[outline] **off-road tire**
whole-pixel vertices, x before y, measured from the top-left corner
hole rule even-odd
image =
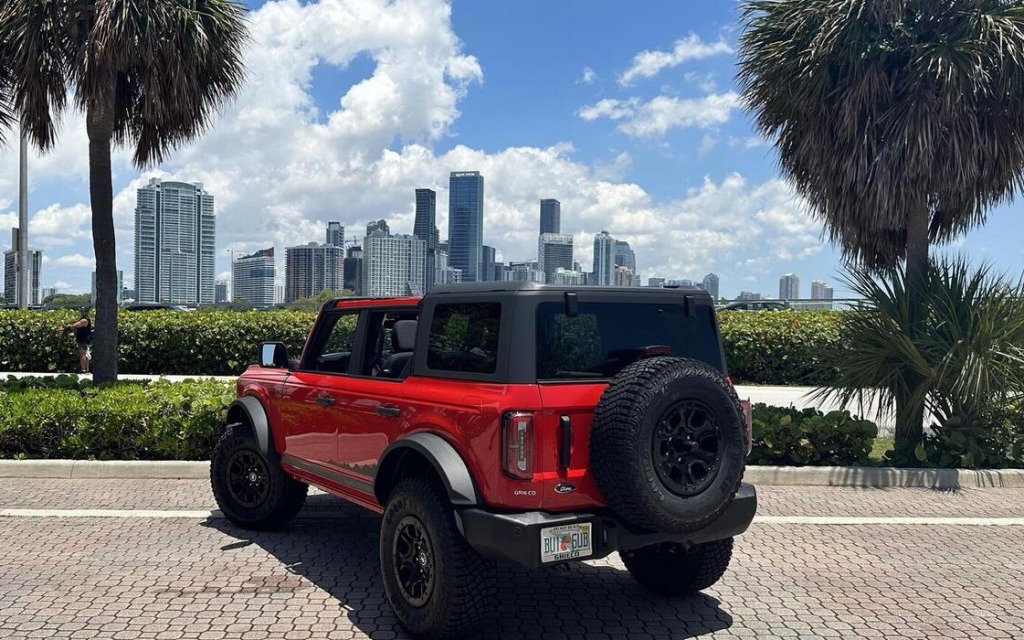
[[[682,596],[694,594],[715,584],[727,570],[733,549],[733,537],[694,546],[688,550],[676,543],[664,543],[630,551],[620,552],[620,556],[631,576],[640,584],[656,594],[667,596]]]
[[[432,640],[465,637],[485,614],[494,597],[493,566],[467,543],[456,527],[454,512],[439,483],[423,476],[403,479],[392,492],[383,516],[380,539],[380,558],[382,577],[387,599],[402,626],[415,637]],[[407,598],[399,584],[400,577],[396,562],[395,542],[402,526],[419,522],[425,530],[431,556],[433,582],[425,601],[417,607]]]
[[[271,530],[281,528],[301,510],[307,495],[308,485],[292,478],[282,469],[274,451],[269,457],[263,454],[250,426],[242,423],[235,423],[228,426],[215,448],[211,463],[211,486],[218,505],[227,519],[242,528],[258,530]],[[255,503],[245,504],[231,487],[231,466],[241,458],[251,461],[258,473],[265,474],[265,490]]]
[[[660,357],[641,360],[626,367],[612,380],[595,409],[590,439],[590,468],[607,505],[624,524],[643,530],[688,533],[704,528],[728,507],[740,486],[744,470],[745,450],[745,424],[738,398],[722,374],[704,362],[685,358]],[[717,467],[707,472],[703,488],[696,488],[692,495],[674,491],[658,473],[653,448],[660,424],[665,414],[681,403],[695,403],[711,419],[717,422]]]

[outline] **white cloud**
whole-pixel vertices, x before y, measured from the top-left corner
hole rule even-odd
[[[596,80],[597,74],[593,69],[589,67],[585,67],[582,72],[581,77],[577,80],[576,84],[592,84]]]
[[[639,102],[639,98],[632,98],[628,100],[610,99],[603,99],[594,105],[582,107],[577,113],[581,119],[588,121],[593,121],[600,118],[606,118],[614,120],[618,120],[632,116],[635,112]]]
[[[713,94],[698,98],[683,99],[664,95],[657,96],[646,102],[634,97],[626,100],[604,99],[594,105],[582,107],[578,112],[579,117],[587,121],[603,118],[620,121],[619,130],[633,137],[657,137],[674,128],[708,128],[724,124],[729,120],[733,111],[741,107],[740,96],[735,91],[722,94]]]
[[[703,157],[710,153],[718,143],[718,139],[716,136],[709,134],[705,134],[702,138],[698,150],[698,154]]]
[[[92,270],[95,263],[93,258],[77,253],[58,257],[54,260],[52,264],[63,267],[69,267],[82,268]]]
[[[625,86],[630,84],[639,78],[653,77],[666,68],[673,68],[691,60],[700,59],[723,54],[730,54],[734,51],[731,46],[722,39],[709,43],[702,41],[700,37],[692,33],[685,38],[676,41],[671,51],[644,51],[636,54],[631,65],[619,78],[619,84]]]

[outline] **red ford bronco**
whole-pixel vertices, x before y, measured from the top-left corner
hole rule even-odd
[[[688,595],[716,583],[728,566],[734,537],[747,529],[757,508],[754,488],[741,482],[750,442],[750,421],[728,378],[711,298],[699,288],[633,289],[547,286],[529,283],[479,283],[438,287],[422,298],[340,299],[325,304],[298,359],[291,361],[282,343],[261,344],[261,362],[241,375],[225,432],[210,465],[213,491],[224,515],[239,527],[278,528],[300,511],[310,484],[381,514],[380,563],[385,593],[401,624],[414,635],[433,638],[460,637],[488,610],[493,561],[511,561],[530,567],[603,557],[617,550],[633,578],[656,594]]]

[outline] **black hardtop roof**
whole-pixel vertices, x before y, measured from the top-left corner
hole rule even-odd
[[[582,292],[628,294],[663,294],[676,292],[694,295],[708,295],[706,291],[699,287],[693,286],[645,287],[580,286],[572,285],[552,285],[533,282],[505,282],[494,281],[486,282],[460,283],[436,286],[427,293],[426,297],[438,295],[494,292]]]

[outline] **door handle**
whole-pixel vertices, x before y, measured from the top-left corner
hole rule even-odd
[[[322,406],[326,407],[335,405],[335,400],[333,396],[329,394],[325,393],[320,393],[316,399],[316,403]]]
[[[377,406],[376,411],[379,415],[387,417],[399,417],[401,413],[401,409],[397,406],[381,404]]]

